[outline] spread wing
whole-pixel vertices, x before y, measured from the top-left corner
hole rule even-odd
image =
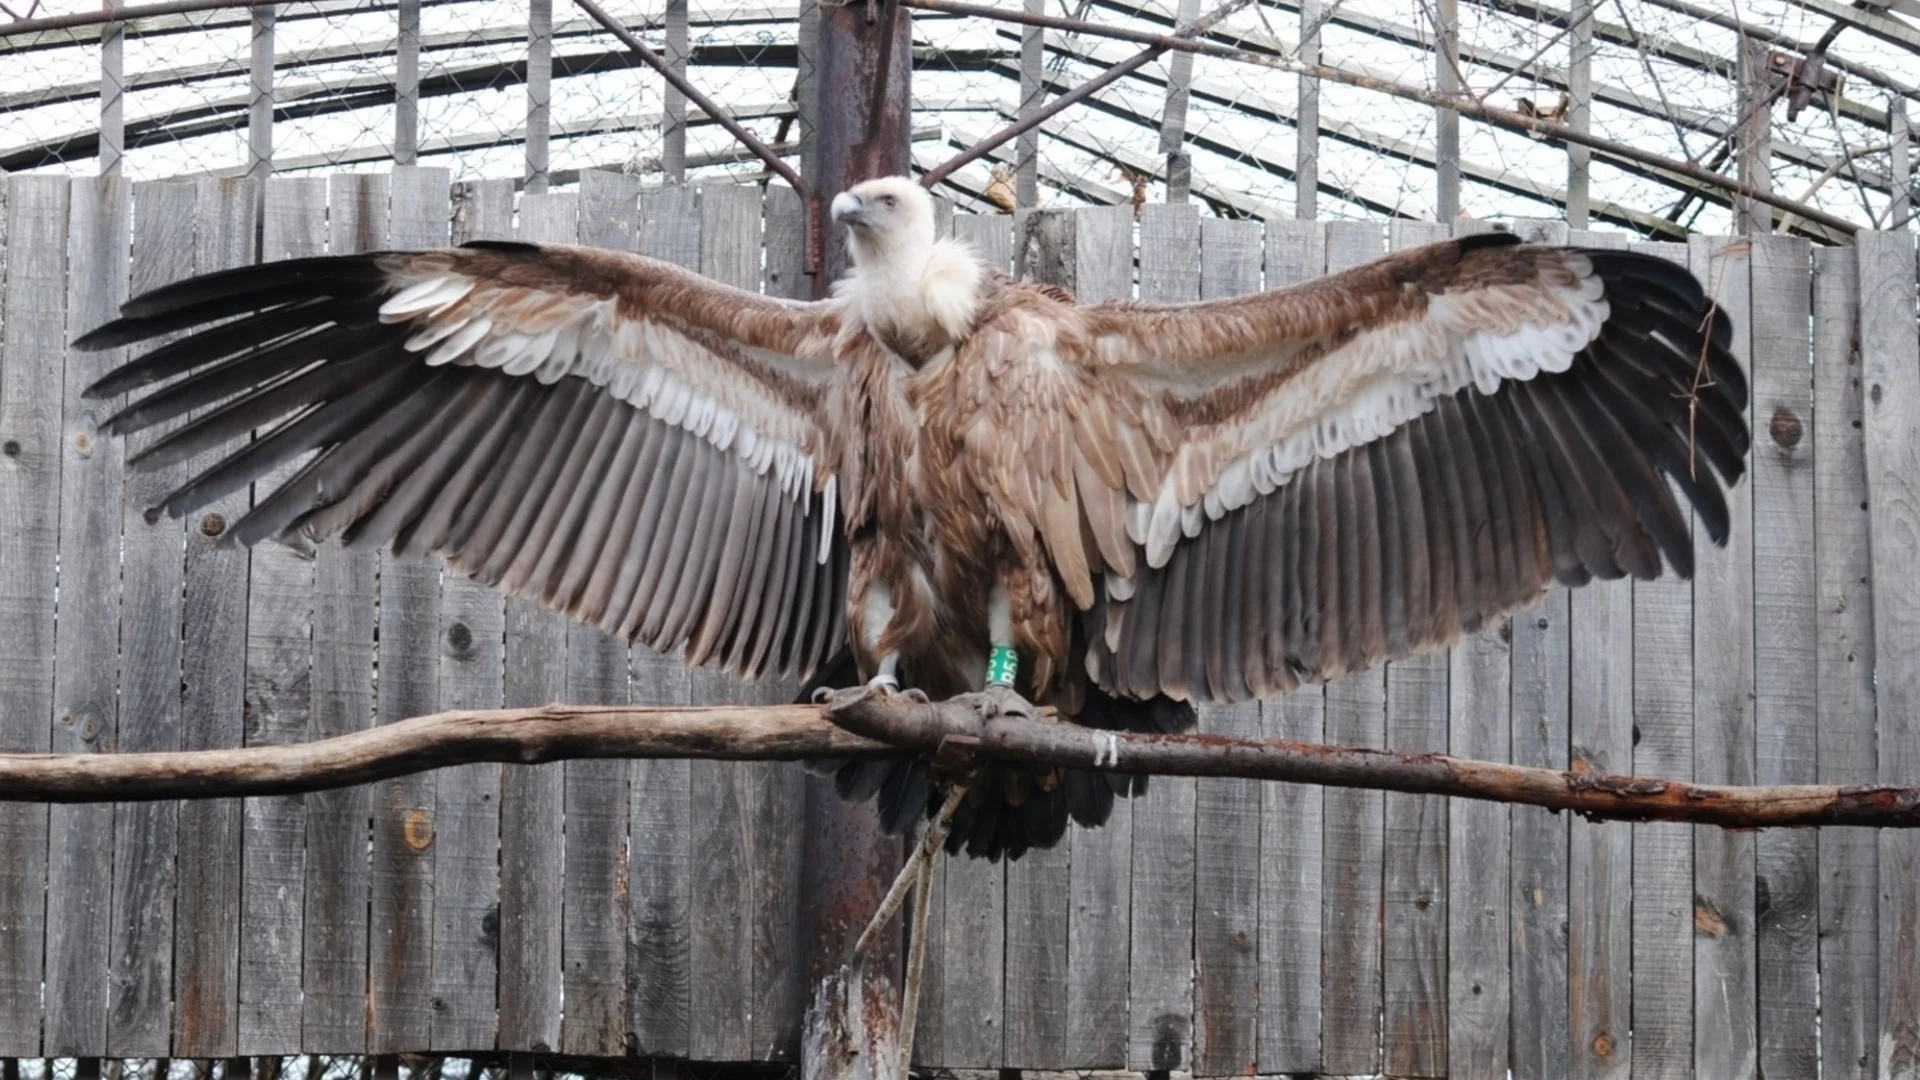
[[[1693,571],[1692,534],[1672,488],[1686,495],[1708,537],[1723,543],[1730,523],[1721,487],[1738,481],[1749,442],[1744,375],[1728,349],[1731,328],[1686,270],[1645,254],[1524,246],[1495,233],[1416,249],[1296,288],[1186,306],[1119,303],[1052,310],[1047,338],[1036,339],[1033,304],[1009,303],[976,339],[968,367],[1022,393],[982,393],[981,482],[1042,543],[1068,594],[1086,614],[1089,674],[1105,688],[1128,695],[1231,699],[1262,696],[1439,646],[1540,598],[1551,583]]]
[[[295,461],[305,463],[228,530],[227,540],[248,544],[274,536],[300,545],[328,539],[444,556],[453,569],[662,651],[686,645],[690,662],[720,664],[751,676],[775,669],[808,674],[843,634],[846,554],[837,534],[821,404],[835,318],[827,308],[747,294],[670,265],[628,254],[559,245],[483,243],[455,249],[295,260],[216,273],[162,288],[127,302],[120,318],[82,337],[79,348],[107,348],[202,326],[117,369],[88,392],[106,398],[148,387],[106,424],[113,433],[169,428],[129,463],[152,468],[228,450],[161,502],[166,513],[185,514]]]

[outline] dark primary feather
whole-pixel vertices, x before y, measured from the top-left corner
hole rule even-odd
[[[148,470],[224,449],[228,453],[161,500],[169,514],[185,514],[294,462],[301,466],[227,530],[229,544],[282,537],[302,544],[324,539],[446,557],[452,568],[664,651],[726,631],[732,647],[706,642],[693,658],[757,675],[771,669],[809,673],[844,632],[845,554],[840,543],[820,562],[821,495],[783,496],[774,471],[756,475],[734,454],[645,414],[573,375],[551,383],[457,363],[432,368],[403,346],[411,326],[381,324],[377,307],[391,289],[382,254],[296,260],[219,272],[165,286],[127,302],[121,317],[81,337],[80,348],[109,348],[215,322],[125,364],[87,390],[95,398],[140,393],[107,423],[118,434],[161,427],[165,434],[130,462]],[[479,246],[507,253],[538,251],[532,246],[502,242]],[[761,571],[768,563],[784,569],[771,579]],[[759,562],[745,566],[750,545]]]

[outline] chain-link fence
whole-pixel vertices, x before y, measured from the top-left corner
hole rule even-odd
[[[1682,0],[1580,0],[1590,23],[1535,0],[1245,0],[1210,9],[1208,0],[999,0],[1002,8],[1094,24],[1081,30],[927,11],[914,12],[914,163],[923,170],[1134,55],[1142,46],[1098,34],[1099,25],[1168,34],[1197,17],[1218,17],[1200,40],[1243,56],[1162,54],[955,174],[944,188],[965,209],[1153,201],[1186,191],[1224,215],[1282,216],[1301,210],[1300,170],[1313,169],[1320,217],[1434,216],[1448,209],[1439,170],[1458,164],[1458,212],[1472,216],[1558,216],[1572,192],[1566,143],[1467,117],[1451,142],[1433,105],[1377,90],[1452,91],[1494,108],[1549,120],[1574,119],[1586,84],[1593,135],[1726,175],[1737,171],[1742,126],[1763,112],[1772,192],[1858,225],[1887,227],[1894,203],[1901,113],[1920,99],[1920,24],[1892,9],[1847,7],[1836,0],[1757,0],[1706,9]],[[396,161],[447,166],[458,180],[547,172],[557,185],[595,167],[659,176],[760,175],[765,167],[569,0],[300,0],[18,32],[0,39],[0,162],[7,170],[85,173],[113,166],[138,179],[377,168]],[[809,0],[609,0],[607,10],[785,156],[804,151],[803,86],[810,69]],[[1596,221],[1655,235],[1727,228],[1733,209],[1725,191],[1601,149],[1592,152],[1590,201]],[[1323,63],[1378,82],[1374,88],[1304,80],[1284,67],[1315,52]],[[92,0],[5,0],[16,21],[97,11]],[[1764,71],[1742,75],[1742,41]]]

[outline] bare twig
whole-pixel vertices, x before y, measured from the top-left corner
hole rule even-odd
[[[1565,772],[1441,755],[1221,736],[1113,734],[1055,722],[983,717],[963,701],[921,705],[861,700],[837,709],[829,721],[816,706],[661,708],[558,706],[530,709],[441,713],[305,744],[221,750],[127,754],[0,754],[0,801],[111,802],[274,795],[338,788],[436,768],[483,762],[535,763],[588,758],[700,758],[722,760],[782,760],[936,752],[944,741],[988,758],[1134,773],[1233,777],[1471,798],[1573,811],[1596,819],[1681,821],[1735,828],[1832,825],[1920,828],[1920,788],[1883,785],[1724,786],[1573,770]]]

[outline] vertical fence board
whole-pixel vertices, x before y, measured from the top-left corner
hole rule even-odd
[[[1380,792],[1340,789],[1325,793],[1323,972],[1323,1067],[1335,1074],[1371,1074],[1381,1069],[1383,871],[1384,867],[1384,803]],[[1329,742],[1361,746],[1384,746],[1386,691],[1384,671],[1377,669],[1348,676],[1326,687],[1326,737]],[[1327,227],[1328,271],[1343,270],[1381,255],[1381,231],[1377,223],[1336,222]]]
[[[565,1053],[614,1056],[623,1052],[627,1027],[624,929],[626,909],[627,766],[611,761],[567,762],[563,771],[564,843],[567,887],[562,898],[562,981],[564,1008],[558,1049]],[[583,180],[581,194],[555,196],[548,200],[539,220],[523,220],[522,238],[631,245],[635,210],[628,206],[623,216],[613,191],[633,181],[603,175]],[[616,705],[630,700],[627,655],[623,645],[594,628],[569,622],[566,627],[567,654],[566,701]],[[548,230],[544,236],[531,233],[534,223]],[[611,218],[627,222],[624,233]]]
[[[1145,798],[1134,806],[1133,836],[1129,990],[1130,1008],[1128,1067],[1139,1070],[1192,1069],[1193,1014],[1192,947],[1194,925],[1196,780],[1179,777],[1155,777]],[[1171,302],[1198,299],[1200,286],[1200,224],[1196,207],[1149,204],[1143,207],[1140,223],[1140,298]]]
[[[690,762],[689,783],[691,805],[701,808],[690,823],[687,843],[698,856],[692,860],[692,888],[701,901],[693,909],[690,955],[691,1056],[709,1060],[747,1060],[755,1055],[752,1043],[753,960],[752,867],[758,845],[771,840],[754,836],[749,808],[770,767],[764,763]],[[761,197],[756,189],[727,184],[710,184],[700,188],[700,270],[709,277],[740,288],[756,289],[760,278]],[[730,674],[703,668],[689,673],[690,699],[699,704],[767,704],[779,699],[768,694],[773,684],[746,685]],[[720,546],[724,539],[716,534],[696,543]]]
[[[1799,784],[1818,782],[1816,702],[1817,696],[1815,553],[1812,372],[1807,363],[1811,312],[1810,246],[1804,239],[1758,235],[1753,241],[1751,285],[1754,446],[1752,457],[1752,533],[1756,783]],[[1755,837],[1759,1069],[1769,1080],[1811,1079],[1818,1075],[1817,866],[1818,831],[1771,829]]]
[[[1569,955],[1568,816],[1533,807],[1510,808],[1511,1071],[1516,1080],[1540,1080],[1567,1075],[1571,1035],[1569,1024]],[[1516,764],[1555,769],[1567,768],[1569,720],[1570,611],[1568,590],[1556,587],[1540,605],[1512,619],[1511,670],[1511,760]]]
[[[1034,850],[1007,866],[1006,929],[1005,1065],[1017,1068],[1057,1068],[1066,1066],[1069,906],[1062,900],[1069,895],[1071,852],[1080,831],[1071,827],[1059,845],[1051,849]],[[1032,259],[1030,271],[1037,280],[1072,287],[1075,217],[1071,210],[1023,215],[1015,220],[1025,245],[1016,258]]]
[[[1265,1073],[1318,1071],[1320,1062],[1322,942],[1321,935],[1324,789],[1316,785],[1260,784],[1259,981],[1258,1068]],[[1264,284],[1269,290],[1318,277],[1326,270],[1325,226],[1313,221],[1274,221],[1267,223]],[[1261,706],[1264,735],[1317,743],[1324,738],[1324,690],[1308,685]]]
[[[1698,780],[1745,785],[1754,783],[1754,482],[1736,485],[1726,494],[1732,527],[1726,548],[1714,547],[1697,528],[1693,634],[1694,774]],[[1739,1080],[1755,1075],[1757,1059],[1753,832],[1696,826],[1694,832],[1694,1067],[1699,1075]],[[1690,240],[1690,263],[1715,303],[1729,316],[1734,328],[1732,351],[1744,370],[1750,368],[1750,241],[1694,237]]]
[[[1445,798],[1389,793],[1384,796],[1382,1004],[1384,1066],[1393,1076],[1445,1076],[1448,1062],[1448,936],[1451,900],[1448,877],[1449,806]],[[1386,669],[1387,745],[1400,750],[1445,750],[1448,746],[1450,663],[1447,653],[1430,653],[1390,663]],[[1400,250],[1445,239],[1451,230],[1443,223],[1396,221],[1389,226],[1390,248]]]
[[[304,1048],[315,1053],[362,1053],[367,1048],[368,822],[372,803],[369,787],[355,787],[308,794],[303,1030]],[[316,550],[313,626],[312,739],[364,730],[372,724],[377,555],[328,543]],[[332,176],[329,188],[329,252],[339,254],[379,249],[387,246],[389,177],[360,174]]]
[[[1915,330],[1915,259],[1912,233],[1860,234],[1856,239],[1859,261],[1859,333],[1865,399],[1866,479],[1870,518],[1878,731],[1878,779],[1886,783],[1911,782],[1920,772],[1920,669],[1910,645],[1920,638],[1920,576],[1913,574],[1913,554],[1920,544],[1920,360]],[[1880,834],[1879,976],[1880,1024],[1877,1052],[1879,1076],[1894,1077],[1920,1069],[1920,834],[1888,829]]]
[[[1132,807],[1115,806],[1107,823],[1097,829],[1073,829],[1069,890],[1067,1018],[1066,1060],[1076,1067],[1120,1067],[1126,1063],[1127,1043],[1129,952],[1114,945],[1128,936],[1131,918]],[[1087,303],[1133,296],[1133,218],[1131,206],[1078,210],[1074,230],[1074,282],[1081,301]]]
[[[243,806],[238,1051],[243,1054],[294,1054],[302,1049],[300,1018],[306,811],[305,796],[245,799]],[[311,724],[313,561],[280,544],[268,543],[251,551],[245,697],[247,745],[281,745],[305,740]],[[319,177],[275,178],[264,182],[261,261],[265,262],[325,254],[327,181]],[[256,498],[294,471],[291,465],[256,486]]]
[[[690,762],[638,761],[630,764],[631,801],[627,930],[630,1029],[637,1034],[639,1054],[686,1055],[690,1045],[692,879]],[[691,268],[699,266],[700,241],[696,194],[692,189],[671,186],[639,199],[641,253]],[[677,657],[659,655],[639,645],[630,650],[635,703],[669,704],[689,701],[690,678]]]
[[[495,1044],[500,930],[501,765],[469,765],[435,772],[433,937],[431,946],[432,996],[431,1047],[437,1050],[490,1048]],[[480,709],[503,705],[505,604],[499,592],[452,572],[442,572],[438,642],[438,691],[440,708]],[[512,237],[513,187],[511,181],[497,180],[455,186],[450,240],[459,243],[478,238]]]
[[[794,841],[790,825],[802,811],[806,777],[802,766],[792,762],[755,765],[749,786],[747,811],[755,843],[750,864],[752,979],[750,1053],[753,1058],[788,1059],[799,1046],[801,1022],[807,1002],[797,897],[801,879],[801,845]],[[810,299],[811,279],[805,274],[806,222],[804,205],[792,189],[770,184],[765,195],[765,259],[762,284],[767,295],[796,299]],[[775,681],[750,688],[751,699],[774,704],[793,700],[799,688],[790,681]],[[944,876],[946,859],[935,873]]]
[[[1818,780],[1822,783],[1873,783],[1877,778],[1874,671],[1875,651],[1865,453],[1857,254],[1851,247],[1822,247],[1813,251],[1813,442],[1816,575],[1816,687],[1813,716],[1817,742]],[[1831,1080],[1865,1080],[1878,1075],[1878,830],[1832,829],[1818,834],[1818,966],[1820,982],[1820,1075]]]
[[[516,1051],[549,1051],[559,1046],[562,1017],[562,918],[564,889],[563,764],[556,763],[537,766],[505,765],[501,783],[500,951],[499,958],[500,1047]],[[543,610],[536,599],[512,596],[505,601],[503,703],[511,707],[565,701],[567,624],[561,614]],[[524,240],[561,240],[574,236],[574,195],[527,194],[521,201],[516,236]]]
[[[430,1044],[433,1013],[423,987],[431,987],[437,821],[434,776],[423,774],[379,782],[373,786],[369,890],[369,968],[368,1049],[375,1053],[409,1052]],[[432,559],[398,557],[382,552],[379,576],[377,718],[383,724],[435,711],[439,695],[440,565]],[[390,242],[399,249],[444,245],[448,240],[451,208],[448,172],[444,168],[397,167],[392,174]]]
[[[1634,825],[1632,855],[1633,1073],[1635,1077],[1685,1074],[1692,1068],[1693,1000],[1693,829],[1682,824]],[[1633,584],[1633,772],[1686,779],[1694,772],[1692,583],[1672,576]],[[1683,262],[1686,250],[1678,245],[1640,244],[1635,248]],[[1576,686],[1576,709],[1582,694]]]
[[[1568,847],[1570,1074],[1583,1079],[1626,1076],[1637,1055],[1630,1052],[1631,974],[1635,908],[1628,893],[1616,886],[1632,872],[1637,851],[1631,825],[1572,820]],[[1621,772],[1635,765],[1633,735],[1635,594],[1627,582],[1594,583],[1570,592],[1568,616],[1570,638],[1568,768]],[[1619,236],[1582,233],[1574,242],[1599,246],[1620,246]]]
[[[237,1049],[242,801],[224,799],[182,803],[179,813],[180,845],[177,863],[174,1052],[180,1056],[232,1056]],[[219,544],[221,532],[249,508],[249,493],[243,488],[188,516],[185,553],[182,676],[182,749],[232,748],[244,739],[245,667],[250,552]],[[195,269],[199,272],[248,265],[255,261],[258,202],[252,183],[234,178],[198,183]],[[211,452],[186,464],[187,471],[203,470],[219,458]]]
[[[119,349],[102,352],[67,352],[60,490],[59,609],[55,629],[54,695],[50,747],[54,753],[89,753],[115,745],[120,592],[119,524],[122,480],[122,444],[97,432],[105,413],[80,393],[125,356]],[[106,1051],[108,954],[114,812],[111,803],[53,805],[49,825],[45,1043],[49,1055],[98,1055]],[[110,319],[126,295],[130,238],[130,186],[117,175],[75,180],[69,204],[67,299],[68,337]]]
[[[122,714],[116,749],[123,752],[179,749],[184,525],[164,514],[149,523],[144,513],[182,477],[179,466],[145,473],[131,472],[124,479],[121,528],[123,532],[121,690],[123,700],[139,703]],[[171,1048],[171,1006],[178,803],[155,801],[119,804],[115,809],[114,890],[107,1052],[127,1056],[165,1056]],[[130,292],[136,294],[192,275],[196,189],[188,183],[136,184]],[[154,441],[150,433],[127,449],[138,450]]]
[[[1497,1075],[1509,1069],[1520,1078],[1564,1075],[1569,1047],[1567,969],[1567,830],[1564,816],[1526,807],[1492,807],[1457,801],[1452,807],[1452,903],[1450,1076]],[[1466,694],[1455,691],[1452,727],[1452,753],[1565,769],[1568,732],[1568,600],[1557,588],[1539,607],[1515,615],[1495,639],[1486,631],[1457,650],[1454,678],[1470,681]],[[1570,239],[1566,221],[1519,219],[1512,228],[1528,242],[1562,244]],[[1495,858],[1482,854],[1488,842],[1498,845]],[[1478,230],[1463,220],[1455,234]],[[1491,728],[1483,720],[1487,711],[1498,717]]]
[[[1256,1071],[1259,988],[1260,782],[1235,779],[1202,779],[1195,784],[1194,1071],[1209,1075],[1243,1075]],[[1207,218],[1201,220],[1200,294],[1203,299],[1225,298],[1260,290],[1264,233],[1260,223]],[[1258,738],[1263,730],[1259,704],[1248,702],[1202,710],[1202,731]]]
[[[941,859],[944,882],[944,940],[930,940],[929,969],[939,969],[942,990],[941,1063],[952,1068],[992,1068],[1002,1063],[1006,949],[1006,892],[1004,863],[971,858]],[[955,236],[970,243],[987,264],[1006,271],[1011,265],[1013,238],[1010,217],[996,216],[957,216],[952,224]]]
[[[14,177],[7,180],[5,312],[0,327],[0,488],[0,619],[10,631],[0,637],[0,747],[25,752],[47,752],[52,707],[61,438],[56,402],[60,399],[66,324],[66,270],[69,182],[59,177]],[[41,984],[43,979],[48,808],[31,804],[0,803],[0,951],[9,961],[0,965],[0,1055],[37,1056],[41,1051]]]

